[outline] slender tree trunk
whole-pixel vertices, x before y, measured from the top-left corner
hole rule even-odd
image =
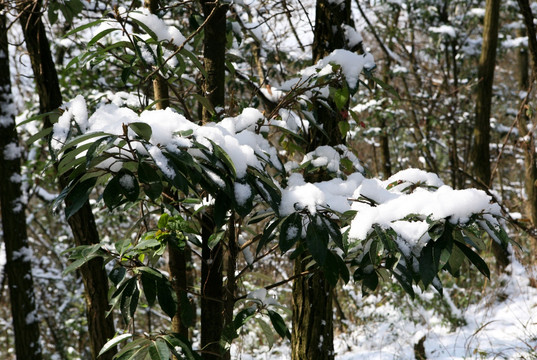
[[[41,20],[41,0],[23,0],[17,2],[19,16],[25,39],[26,46],[31,60],[33,72],[40,101],[40,111],[44,113],[56,110],[63,103],[57,74],[50,50],[45,28]],[[115,335],[115,329],[112,317],[105,317],[109,308],[108,299],[108,282],[102,259],[94,259],[80,268],[85,287],[88,325],[92,358],[96,359],[99,352],[107,341]],[[71,228],[76,246],[95,244],[100,242],[98,233],[91,207],[87,201],[79,211],[69,218],[68,222]],[[68,184],[68,179],[65,175],[59,178],[60,187],[65,188]],[[116,351],[111,350],[99,358],[100,360],[111,359]],[[53,126],[48,116],[45,120],[45,127]]]
[[[220,344],[224,323],[224,297],[222,268],[224,247],[221,240],[212,250],[208,246],[210,236],[215,232],[215,226],[212,217],[212,210],[208,209],[202,219],[202,233],[201,308],[201,344],[204,360],[215,360],[224,358],[225,354]],[[210,18],[204,29],[204,66],[207,73],[203,86],[203,93],[215,109],[223,108],[225,103],[225,57],[226,35],[226,14],[228,6],[217,1],[207,0],[200,0],[205,18]],[[209,123],[213,118],[208,109],[203,108],[202,115],[202,123]],[[214,119],[218,121],[218,114]]]
[[[297,277],[293,283],[292,324],[291,340],[292,344],[292,360],[330,360],[334,359],[333,342],[333,296],[334,290],[327,280],[322,272],[317,272],[309,277]],[[352,26],[350,0],[345,0],[343,4],[322,0],[317,0],[313,50],[313,61],[316,62],[338,48],[348,48],[344,30],[342,25],[346,24]],[[336,108],[334,104],[328,108],[320,104],[315,104],[315,110],[320,124],[329,137],[314,129],[310,133],[310,138],[306,151],[312,151],[322,145],[337,145],[346,142],[339,129],[338,123],[345,120],[340,112],[332,110]],[[295,261],[294,275],[301,274],[309,261],[306,253],[302,253]],[[306,181],[325,180],[320,178],[316,179],[306,176]]]
[[[474,174],[483,184],[490,187],[491,172],[490,163],[490,123],[492,92],[496,54],[499,23],[499,16],[500,0],[486,0],[486,12],[484,22],[482,52],[479,60],[478,75],[478,81],[476,101],[476,114],[474,132],[473,160]]]
[[[526,205],[526,210],[533,226],[537,228],[537,155],[535,151],[535,138],[533,132],[528,130],[528,123],[531,122],[523,108],[523,113],[518,114],[518,127],[521,139],[525,139],[522,145],[525,161],[525,175]],[[527,70],[530,63],[527,51],[521,46],[518,55],[518,66],[519,74],[518,79],[521,90],[528,91],[532,91],[537,75],[537,36],[534,24],[534,17],[528,0],[518,0],[519,6],[523,15],[531,58],[531,82],[529,78]],[[537,244],[534,240],[532,243],[531,260],[534,265],[537,261]]]
[[[188,285],[187,276],[187,267],[186,250],[180,250],[172,246],[168,246],[168,254],[169,260],[168,264],[171,284],[179,303],[177,308],[177,312],[172,319],[172,332],[177,333],[188,339],[188,326],[181,315],[184,310],[181,305],[188,301],[186,291]],[[157,110],[163,110],[169,107],[169,91],[167,81],[160,74],[156,74],[153,84],[153,94]],[[159,4],[158,0],[144,0],[144,6],[153,14],[157,14],[159,8]]]
[[[500,6],[501,0],[487,0],[484,23],[482,52],[480,57],[478,71],[478,81],[476,103],[476,114],[474,130],[474,136],[472,156],[474,174],[483,186],[491,187],[490,144],[490,118],[491,114],[492,90],[496,60],[496,53],[499,24]],[[492,250],[496,259],[496,267],[501,272],[509,263],[509,253],[505,247],[492,240]]]
[[[22,150],[19,146],[19,140],[15,125],[15,110],[11,92],[10,69],[9,63],[6,18],[4,11],[5,2],[1,0],[0,5],[0,168],[0,205],[2,226],[6,252],[6,271],[10,296],[13,325],[15,337],[15,352],[18,359],[42,359],[42,352],[40,342],[39,320],[34,292],[34,286],[31,268],[31,252],[27,237],[26,218],[25,213],[26,205],[22,188],[21,175],[21,154]]]

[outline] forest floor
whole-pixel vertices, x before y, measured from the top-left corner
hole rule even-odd
[[[454,285],[450,288],[446,288],[442,298],[432,290],[422,292],[417,288],[417,296],[414,301],[408,296],[395,297],[382,292],[363,298],[359,295],[355,297],[357,304],[352,320],[344,320],[345,328],[341,331],[336,331],[334,343],[337,360],[415,360],[415,345],[422,341],[427,359],[444,360],[475,359],[503,359],[522,360],[537,359],[537,289],[530,286],[529,271],[516,261],[508,269],[508,274],[494,277],[479,288],[468,292],[467,297],[473,296],[476,300],[464,307],[455,305],[451,295],[458,291],[459,296],[467,291]],[[266,345],[258,345],[263,342],[253,331],[242,337],[237,344],[233,346],[233,359],[244,360],[290,360],[289,342],[283,342],[269,349]],[[359,291],[350,289],[350,285],[346,285],[342,290]]]

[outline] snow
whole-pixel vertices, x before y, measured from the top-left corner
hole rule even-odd
[[[187,40],[176,27],[172,26],[168,26],[163,20],[159,18],[155,15],[150,13],[148,9],[144,8],[140,8],[128,14],[133,19],[137,20],[147,26],[156,36],[159,41],[168,41],[179,47]]]
[[[156,146],[152,146],[149,150],[149,153],[155,162],[155,163],[162,172],[169,178],[174,178],[176,174],[175,173],[175,172],[170,166],[167,159],[162,152],[161,149]]]
[[[430,27],[429,30],[430,31],[434,33],[441,34],[445,35],[452,38],[455,38],[457,34],[457,30],[452,26],[448,25],[442,25],[438,27]]]
[[[15,143],[9,143],[4,147],[3,156],[5,160],[14,160],[21,157],[22,154],[24,149],[22,147]]]
[[[0,245],[0,274],[4,274],[4,267],[6,263],[6,260],[5,247],[3,242],[1,242]]]
[[[425,218],[429,216],[433,219],[449,218],[450,223],[463,224],[469,222],[471,214],[485,214],[500,215],[499,205],[491,203],[491,198],[481,190],[473,189],[455,190],[448,186],[442,184],[435,192],[419,187],[409,194],[398,192],[402,185],[395,187],[390,190],[385,190],[385,186],[397,179],[397,174],[384,183],[377,180],[365,180],[352,197],[358,199],[361,195],[373,200],[378,204],[371,204],[364,202],[356,202],[352,205],[352,209],[358,211],[357,216],[352,220],[349,236],[354,239],[365,239],[373,229],[373,225],[377,224],[384,228],[391,228],[397,231],[402,238],[412,247],[416,247],[415,251],[419,251],[424,244],[422,237],[427,231]],[[410,214],[420,215],[425,219],[421,221],[406,221],[401,219]],[[438,180],[433,178],[434,183]]]
[[[427,359],[450,360],[479,359],[483,360],[506,359],[531,359],[535,355],[537,327],[537,290],[529,285],[529,273],[515,260],[508,269],[508,273],[493,281],[495,288],[487,287],[481,294],[481,299],[464,308],[454,308],[449,290],[445,291],[444,300],[449,314],[441,313],[438,295],[431,290],[423,293],[416,287],[417,299],[413,300],[406,296],[389,294],[381,292],[364,298],[358,293],[359,289],[352,283],[344,285],[341,290],[355,303],[356,309],[352,314],[353,321],[345,321],[346,331],[335,333],[334,340],[335,360],[415,360],[414,347],[421,338],[425,337],[424,346]],[[265,345],[260,345],[259,338],[249,330],[232,346],[232,357],[247,360],[285,360],[290,358],[290,344],[284,341],[270,349]],[[454,326],[450,323],[449,315],[464,325]],[[252,293],[251,298],[263,297],[263,291]],[[504,298],[498,299],[498,293],[502,293]]]
[[[502,47],[507,48],[513,48],[521,46],[527,47],[528,45],[528,37],[526,36],[524,37],[510,38],[505,40],[501,42]]]
[[[264,288],[260,288],[249,293],[246,297],[247,299],[254,300],[260,302],[263,306],[272,305],[276,305],[277,303],[275,299],[273,297],[269,296],[268,291]]]
[[[15,261],[19,260],[23,262],[30,262],[33,256],[33,253],[31,249],[27,245],[26,247],[22,247],[18,250],[17,251],[13,251],[12,256],[12,260]]]
[[[63,105],[64,112],[53,126],[53,132],[51,145],[55,150],[59,150],[65,143],[71,128],[71,120],[74,120],[80,128],[83,133],[88,129],[88,114],[85,100],[81,95],[77,95],[73,100]]]
[[[251,197],[252,193],[250,186],[246,184],[242,184],[238,182],[235,182],[234,187],[235,198],[238,204],[240,205],[244,205],[249,198]]]
[[[313,67],[308,68],[303,71],[303,74],[313,74],[313,71],[319,71],[319,76],[333,72],[329,64],[335,64],[341,66],[342,72],[347,82],[351,88],[356,88],[358,81],[358,77],[364,68],[368,69],[375,67],[373,56],[369,53],[367,53],[360,55],[350,51],[342,49],[335,50],[329,55],[322,59]]]
[[[119,178],[119,182],[122,187],[128,190],[134,189],[135,185],[134,183],[135,179],[135,178],[130,175],[126,174],[125,174]]]
[[[312,152],[308,153],[303,159],[302,164],[311,161],[312,166],[319,167],[326,166],[329,171],[337,173],[339,171],[340,155],[335,149],[330,146],[320,146]]]
[[[347,46],[351,49],[355,46],[363,42],[363,39],[360,33],[355,29],[349,25],[343,24],[342,27],[344,31],[346,39],[347,39]]]
[[[0,127],[6,127],[14,124],[14,118],[17,112],[17,109],[10,96],[10,92],[8,93],[4,93],[0,95],[0,99],[3,99],[3,101],[0,101]]]

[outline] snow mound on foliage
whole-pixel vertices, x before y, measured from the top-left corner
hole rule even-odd
[[[358,212],[351,224],[349,236],[354,239],[365,239],[373,229],[373,225],[378,225],[385,229],[392,228],[412,248],[416,247],[418,251],[429,239],[427,232],[429,225],[426,220],[427,216],[433,220],[447,218],[452,224],[463,224],[468,222],[473,214],[484,214],[486,219],[493,224],[497,224],[492,215],[501,215],[501,210],[498,204],[492,202],[491,197],[481,190],[473,189],[456,190],[446,185],[434,174],[415,169],[408,169],[396,174],[385,181],[374,179],[365,179],[356,190],[352,197],[358,201],[353,202],[352,209]],[[409,215],[415,215],[412,220],[403,219]]]
[[[266,121],[264,117],[257,109],[247,108],[235,117],[224,118],[220,123],[211,123],[201,126],[194,123],[169,108],[165,110],[146,110],[139,115],[134,111],[126,107],[120,107],[115,104],[102,104],[87,120],[87,113],[85,101],[81,96],[77,96],[74,100],[65,104],[65,112],[53,129],[53,138],[58,150],[64,144],[71,129],[71,121],[75,120],[82,133],[88,134],[101,132],[113,135],[124,135],[124,127],[132,123],[140,122],[149,125],[152,131],[149,142],[154,146],[149,152],[163,172],[173,177],[173,171],[166,163],[164,157],[160,155],[163,148],[173,152],[180,151],[191,148],[193,139],[212,150],[213,143],[219,146],[228,154],[235,166],[238,178],[243,178],[249,165],[260,170],[262,167],[259,158],[272,162],[277,169],[281,166],[276,151],[262,135],[255,133],[256,125]],[[133,142],[132,146],[141,153],[147,153],[147,149],[137,142]],[[129,138],[135,138],[134,130],[128,129]],[[192,154],[196,156],[203,156],[201,152],[191,149]],[[182,132],[192,131],[192,137],[182,136]]]

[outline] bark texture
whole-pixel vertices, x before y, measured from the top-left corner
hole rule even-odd
[[[6,262],[5,269],[7,276],[11,305],[12,319],[15,337],[15,352],[18,359],[42,359],[42,353],[39,340],[40,332],[33,285],[34,286],[31,268],[31,250],[28,242],[25,211],[26,207],[24,196],[21,186],[21,153],[16,151],[19,145],[19,138],[15,127],[14,110],[14,105],[12,101],[6,20],[6,16],[3,12],[4,2],[0,0],[0,55],[0,99],[0,206],[3,237],[6,253]]]
[[[483,186],[491,187],[490,144],[490,126],[491,106],[493,91],[494,72],[496,61],[496,53],[498,36],[500,8],[501,0],[487,0],[485,13],[482,50],[479,62],[478,73],[478,83],[476,101],[476,114],[474,130],[473,153],[472,159],[473,163],[474,174]],[[501,271],[510,263],[508,249],[492,240],[492,250],[495,256],[497,269]]]
[[[210,236],[214,233],[215,227],[212,217],[212,213],[209,208],[202,218],[202,250],[201,291],[202,295],[201,304],[201,346],[203,350],[202,356],[204,360],[212,360],[223,359],[226,355],[220,343],[224,325],[223,253],[224,248],[221,240],[212,250],[208,245]],[[203,88],[204,95],[208,100],[214,109],[225,106],[225,57],[226,35],[226,13],[229,6],[210,0],[201,0],[204,16],[208,20],[204,28],[204,67],[208,76],[204,79]],[[203,124],[213,120],[218,121],[218,114],[213,118],[208,109],[203,108],[202,115]]]
[[[487,0],[484,23],[482,52],[480,57],[478,71],[478,82],[476,98],[476,112],[474,132],[473,159],[474,175],[486,186],[490,187],[491,172],[490,161],[490,118],[491,112],[492,90],[496,60],[496,54],[499,24],[499,16],[500,0]]]
[[[525,109],[521,109],[522,113],[518,114],[518,127],[521,139],[525,139],[522,144],[525,162],[526,211],[533,227],[537,227],[537,155],[535,151],[535,139],[533,131],[528,131],[528,125],[531,120],[527,115]],[[529,51],[531,55],[531,82],[529,78],[527,69],[530,68],[530,60],[527,50],[523,47],[519,50],[518,57],[518,79],[521,90],[530,92],[535,84],[537,73],[537,35],[534,25],[534,17],[528,0],[517,0],[524,19],[525,28],[528,39]],[[531,259],[534,265],[537,260],[537,245],[534,240],[532,244]],[[518,35],[525,35],[523,33]]]
[[[317,272],[308,277],[297,276],[293,284],[292,324],[291,339],[293,360],[334,360],[333,341],[333,289],[322,272]],[[348,48],[343,25],[348,25],[352,26],[350,0],[345,0],[342,4],[324,0],[317,0],[313,48],[313,62],[316,62],[338,48]],[[322,145],[337,145],[346,142],[339,129],[338,122],[346,120],[341,112],[337,111],[334,103],[327,107],[319,102],[314,104],[319,124],[328,136],[312,127],[308,145],[306,151],[312,151]],[[294,276],[305,272],[308,261],[307,254],[303,253],[295,261]],[[306,181],[320,181],[325,174],[318,174],[320,179],[313,179],[306,174]]]
[[[40,101],[40,112],[45,113],[54,111],[63,103],[57,74],[50,50],[50,45],[46,35],[46,31],[41,19],[41,0],[24,0],[16,2],[27,49],[30,56],[35,81]],[[102,259],[94,259],[80,268],[85,288],[88,325],[92,358],[96,359],[99,352],[108,339],[114,336],[115,329],[112,317],[105,317],[109,308],[108,299],[108,282]],[[98,233],[91,207],[87,201],[79,211],[68,219],[73,234],[76,246],[95,244],[100,242]],[[60,188],[65,188],[68,184],[68,178],[64,175],[59,178]],[[100,360],[111,359],[115,353],[113,349],[99,358]],[[45,117],[45,127],[52,126],[50,118]]]

